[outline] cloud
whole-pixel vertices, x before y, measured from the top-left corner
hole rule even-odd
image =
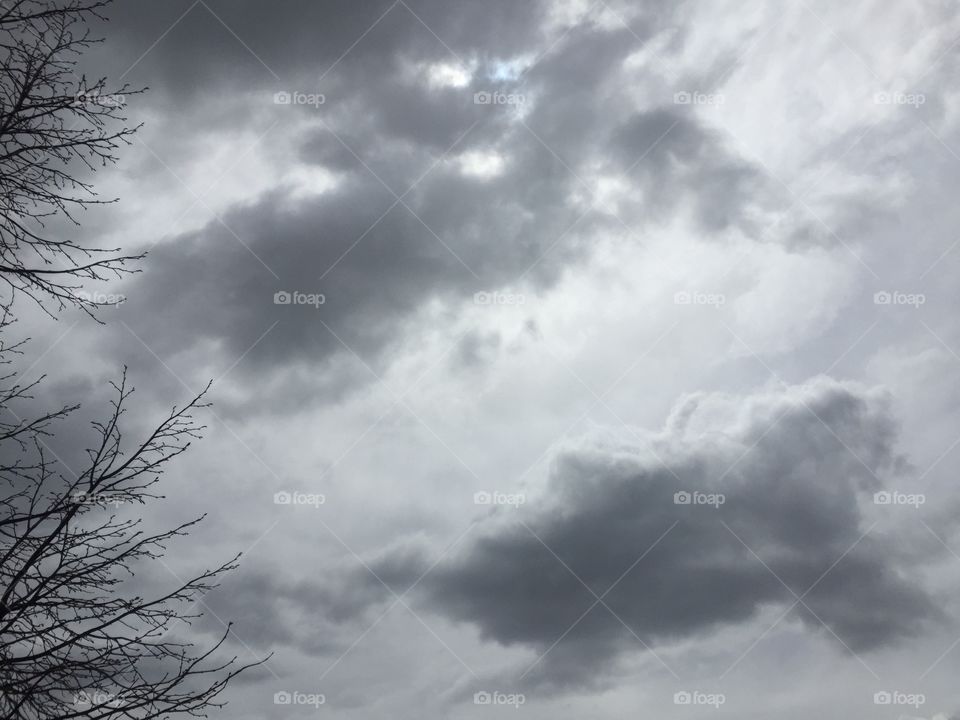
[[[508,0],[493,0],[479,8],[475,3],[414,0],[399,3],[388,0],[359,4],[345,0],[307,4],[286,0],[272,4],[269,9],[252,0],[233,2],[214,0],[198,4],[180,0],[144,9],[119,2],[111,11],[109,57],[95,54],[90,58],[119,68],[132,83],[141,77],[150,77],[158,99],[188,109],[208,100],[222,100],[225,94],[277,87],[278,83],[315,82],[324,77],[323,93],[335,88],[337,96],[349,95],[391,78],[398,61],[459,63],[461,58],[510,58],[543,41],[541,28],[550,4],[538,1],[518,5]],[[245,122],[245,117],[235,117],[232,122]]]
[[[175,26],[157,62],[169,63],[166,92],[182,87],[193,99],[185,111],[201,127],[211,118],[224,129],[224,102],[239,111],[280,161],[301,169],[281,174],[285,179],[323,177],[322,186],[304,188],[281,181],[235,204],[199,230],[175,235],[152,250],[147,271],[125,287],[128,300],[117,314],[162,358],[197,349],[221,354],[223,367],[243,358],[233,372],[275,376],[306,365],[320,378],[333,356],[356,353],[379,374],[382,362],[416,313],[435,300],[455,310],[475,293],[521,283],[546,288],[586,257],[599,238],[627,229],[609,208],[584,191],[584,181],[599,168],[624,173],[618,158],[646,159],[630,176],[641,191],[629,217],[641,224],[664,218],[668,210],[695,197],[702,226],[718,231],[742,216],[751,174],[742,161],[727,153],[695,118],[661,108],[671,97],[657,97],[639,114],[616,89],[626,58],[647,41],[652,30],[589,21],[547,39],[540,28],[544,8],[495,3],[479,17],[471,5],[399,4],[364,39],[362,48],[338,63],[320,89],[328,99],[318,110],[272,104],[268,91],[276,82],[262,67],[244,91],[230,89],[247,71],[185,67],[191,56],[211,49]],[[282,73],[315,11],[283,8],[258,22],[224,20],[289,86],[310,63],[324,67],[326,49]],[[473,68],[468,86],[436,88],[428,68],[455,61],[445,42]],[[493,78],[492,71],[507,58],[547,49],[524,77]],[[473,103],[474,92],[495,90],[528,94],[520,107]],[[181,145],[170,131],[158,153],[202,156],[209,148]],[[278,291],[323,295],[324,304],[274,304]],[[334,32],[362,22],[356,9],[336,16]],[[311,37],[311,47],[322,48],[326,26],[318,21],[320,37]],[[119,25],[137,27],[142,20],[123,14]],[[189,12],[219,24],[202,5]],[[439,43],[416,16],[445,40]]]
[[[724,147],[719,138],[702,126],[692,117],[677,111],[658,108],[632,116],[614,131],[609,155],[620,160],[621,166],[642,189],[646,199],[645,208],[658,213],[669,212],[682,200],[692,202],[697,220],[703,229],[717,231],[736,223],[746,224],[746,211],[752,199],[763,187],[754,168]]]
[[[281,647],[295,648],[315,656],[343,653],[355,636],[344,630],[347,623],[361,616],[361,609],[369,606],[374,599],[377,589],[370,581],[369,573],[361,573],[351,568],[333,567],[325,568],[322,582],[310,577],[296,579],[284,578],[268,565],[227,580],[223,587],[212,591],[205,601],[213,613],[204,616],[200,626],[213,634],[223,629],[221,619],[231,621],[244,628],[241,634],[243,642],[260,651],[271,651]],[[313,609],[321,606],[326,609],[322,616],[316,614]]]
[[[529,677],[533,682],[588,683],[623,652],[664,645],[752,619],[763,606],[792,607],[804,626],[856,652],[869,651],[914,635],[925,622],[939,615],[930,599],[888,550],[890,539],[869,531],[862,507],[882,481],[901,472],[903,464],[894,449],[895,429],[883,394],[820,377],[805,385],[739,398],[720,394],[692,396],[680,404],[662,434],[584,442],[556,457],[548,485],[520,510],[497,513],[482,524],[479,538],[420,582],[419,603],[452,619],[474,624],[484,638],[505,645],[524,645],[545,656]],[[720,506],[676,503],[675,492],[723,494]],[[405,555],[397,564],[409,567],[412,577],[423,571]],[[387,557],[376,565],[376,572],[398,572]]]

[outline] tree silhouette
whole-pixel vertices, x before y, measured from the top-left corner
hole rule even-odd
[[[202,517],[162,532],[145,532],[137,510],[155,497],[154,487],[167,464],[186,450],[202,430],[191,414],[204,406],[202,393],[180,408],[174,407],[148,435],[127,446],[123,438],[121,421],[132,392],[125,375],[117,384],[106,421],[93,421],[96,438],[82,470],[72,473],[48,446],[56,426],[78,408],[66,405],[30,418],[21,418],[16,410],[33,399],[31,393],[41,381],[20,385],[12,373],[0,378],[0,418],[0,442],[0,715],[4,718],[157,718],[179,713],[198,715],[222,704],[216,699],[231,678],[251,665],[239,665],[234,658],[216,659],[230,627],[208,649],[200,650],[175,634],[200,615],[194,609],[220,576],[236,567],[238,556],[148,598],[130,591],[135,571],[162,560],[168,542],[185,535]],[[0,344],[0,362],[6,362],[20,347]],[[9,317],[6,309],[1,324],[6,327]]]
[[[205,407],[204,392],[166,414],[154,429],[132,443],[124,438],[123,424],[133,390],[125,372],[115,385],[106,419],[93,422],[94,442],[75,472],[52,450],[56,432],[63,432],[76,404],[38,411],[33,393],[44,379],[22,383],[12,368],[24,341],[9,341],[16,296],[27,295],[49,315],[73,305],[93,316],[98,303],[82,295],[82,284],[139,271],[134,262],[142,257],[86,245],[47,227],[54,220],[77,221],[73,213],[100,202],[85,174],[116,160],[115,153],[137,128],[126,127],[121,112],[128,88],[108,93],[105,79],[91,83],[73,74],[80,53],[93,43],[87,23],[100,17],[107,0],[6,0],[0,3],[0,276],[10,293],[0,304],[0,392],[0,718],[25,720],[139,718],[199,715],[222,704],[220,694],[236,674],[258,663],[242,664],[222,653],[230,628],[202,648],[187,639],[205,595],[225,573],[235,568],[240,555],[156,592],[156,572],[170,542],[187,535],[202,517],[156,533],[144,528],[143,509],[153,499],[162,471],[202,433],[193,413]],[[175,577],[164,568],[161,578]]]
[[[98,303],[80,293],[83,281],[111,279],[137,270],[131,264],[142,257],[81,243],[68,235],[47,226],[55,217],[68,221],[66,231],[78,225],[77,212],[94,205],[112,202],[98,197],[86,174],[117,160],[116,152],[139,127],[127,127],[123,111],[127,98],[142,91],[125,87],[109,90],[105,77],[92,82],[75,72],[80,54],[99,40],[91,35],[88,22],[99,19],[109,0],[7,0],[0,4],[0,221],[0,278],[13,292],[25,293],[44,308],[61,309],[70,304],[92,311]]]

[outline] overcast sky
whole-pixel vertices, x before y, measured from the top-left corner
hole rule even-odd
[[[629,2],[576,0],[175,0],[153,3],[119,0],[84,67],[149,91],[129,99],[128,117],[145,124],[116,167],[97,173],[98,190],[121,201],[86,213],[81,231],[90,242],[149,253],[138,276],[93,290],[126,298],[97,325],[81,314],[22,320],[34,340],[24,361],[32,377],[47,373],[49,399],[96,401],[125,362],[139,391],[134,424],[145,423],[215,379],[207,437],[179,460],[148,520],[165,524],[207,511],[209,520],[146,581],[161,584],[244,551],[243,567],[203,600],[208,615],[191,632],[210,639],[235,620],[230,649],[244,659],[274,657],[231,687],[225,718],[473,718],[953,718],[960,709],[960,500],[956,469],[960,451],[960,222],[960,12],[943,0]],[[87,438],[81,425],[55,441],[69,458]]]

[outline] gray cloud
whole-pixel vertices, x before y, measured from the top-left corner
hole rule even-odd
[[[242,630],[239,636],[247,645],[263,654],[283,648],[295,648],[311,656],[335,655],[343,652],[355,638],[350,623],[363,616],[363,609],[372,605],[382,587],[366,572],[350,567],[331,566],[323,569],[321,582],[312,576],[296,579],[284,578],[267,566],[259,569],[251,568],[239,577],[226,580],[223,586],[211,592],[205,601],[214,614],[204,615],[200,626],[213,634],[223,629],[221,620],[234,622]],[[325,608],[322,616],[314,612],[317,607]]]
[[[214,92],[233,92],[305,81],[315,82],[336,63],[336,71],[325,78],[319,91],[344,96],[391,77],[398,59],[451,61],[461,57],[503,58],[522,53],[542,40],[541,28],[549,3],[536,1],[518,5],[507,0],[496,0],[483,4],[421,0],[398,3],[387,0],[361,4],[340,0],[304,4],[291,0],[274,3],[268,9],[253,0],[238,2],[211,1],[199,4],[180,0],[146,8],[122,2],[112,9],[109,55],[93,55],[87,60],[129,73],[128,79],[149,78],[161,100],[188,108]],[[164,34],[157,51],[146,52]]]
[[[633,636],[654,647],[752,618],[764,605],[790,607],[798,596],[804,598],[795,613],[807,627],[860,653],[912,636],[939,612],[890,549],[890,538],[869,533],[863,508],[882,479],[897,475],[903,464],[894,451],[895,431],[883,396],[823,378],[785,391],[737,400],[707,396],[689,400],[663,434],[639,442],[607,441],[570,450],[557,457],[546,491],[528,502],[528,510],[500,512],[483,526],[482,537],[422,581],[421,604],[454,619],[475,624],[484,638],[506,645],[522,644],[548,654],[530,679],[560,683],[589,681],[622,652],[643,647]],[[674,493],[683,490],[725,494],[721,507],[674,504]],[[378,573],[391,567],[386,558],[376,568]],[[597,595],[605,601],[592,609]]]
[[[623,224],[587,193],[582,204],[570,197],[584,194],[583,175],[597,165],[629,174],[643,200],[628,207],[626,218],[639,224],[663,218],[670,208],[694,198],[703,227],[716,231],[740,219],[754,185],[752,172],[690,117],[662,108],[634,114],[631,121],[628,98],[616,90],[623,59],[643,45],[651,29],[601,26],[589,21],[570,30],[523,78],[491,80],[495,59],[548,46],[539,29],[543,10],[498,3],[478,17],[470,3],[462,14],[449,5],[430,4],[415,8],[429,26],[470,59],[481,45],[480,68],[468,88],[431,88],[422,76],[412,80],[403,68],[414,56],[438,63],[457,60],[413,16],[399,5],[365,38],[377,49],[348,56],[330,76],[331,88],[319,123],[289,128],[299,161],[334,173],[338,185],[321,196],[300,197],[290,187],[276,186],[255,200],[231,209],[202,229],[161,244],[151,253],[149,271],[129,285],[121,316],[162,358],[211,342],[223,351],[224,365],[244,356],[236,372],[277,373],[302,363],[321,368],[347,345],[376,370],[406,321],[431,298],[458,304],[480,291],[522,282],[549,287],[566,268],[579,262],[602,233],[624,233]],[[164,42],[170,44],[160,56],[170,65],[167,88],[220,83],[186,111],[194,117],[216,113],[233,75],[223,70],[195,69],[188,59],[199,51],[196,36],[174,29]],[[299,44],[300,33],[314,24],[298,10],[282,8],[265,23],[244,21],[234,28],[271,66]],[[501,175],[487,180],[462,174],[448,152],[452,156],[468,151],[497,153],[505,165]],[[499,88],[529,93],[523,121],[508,108],[473,104],[473,92]],[[320,308],[273,305],[273,294],[282,290],[324,294],[327,302]],[[291,108],[273,106],[265,94],[256,103],[256,113],[273,113],[286,129]],[[298,68],[327,61],[324,52],[298,54]],[[360,19],[356,11],[337,18],[336,33]],[[125,18],[120,23],[156,24],[156,20]],[[323,47],[323,24],[318,22],[320,35],[311,47]],[[418,182],[400,204],[394,198]]]
[[[534,263],[542,250],[564,230],[560,213],[537,222],[518,218],[508,209],[484,223],[482,210],[490,192],[441,169],[418,198],[407,200],[414,212],[399,205],[388,210],[394,199],[372,178],[353,181],[326,197],[290,205],[274,194],[251,207],[226,214],[225,222],[245,239],[246,249],[229,230],[218,224],[155,250],[151,255],[151,271],[129,289],[127,302],[118,313],[163,356],[192,347],[201,338],[222,340],[233,359],[246,352],[275,321],[269,339],[251,350],[246,359],[259,369],[269,363],[276,367],[308,359],[317,363],[344,348],[335,335],[361,355],[375,354],[393,338],[404,319],[431,297],[463,300],[478,292],[508,282]],[[280,290],[324,294],[323,305],[275,305],[274,294]],[[520,210],[521,198],[510,204]],[[540,268],[556,266],[548,260]]]
[[[631,117],[614,131],[610,151],[611,156],[619,159],[620,165],[641,188],[647,200],[643,208],[661,215],[667,213],[681,199],[692,203],[701,226],[706,230],[718,231],[734,224],[748,224],[743,212],[765,188],[755,169],[725,148],[717,135],[707,131],[688,115],[671,110],[658,109]],[[641,157],[642,161],[635,165],[636,159]]]

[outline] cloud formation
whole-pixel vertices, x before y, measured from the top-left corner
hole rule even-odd
[[[864,508],[879,487],[903,469],[895,450],[896,432],[883,394],[820,377],[804,385],[740,398],[722,395],[691,396],[679,404],[663,433],[586,442],[556,457],[548,485],[521,509],[498,512],[481,525],[480,536],[421,582],[421,604],[451,618],[476,625],[483,637],[504,645],[523,644],[546,656],[530,677],[560,683],[589,681],[622,652],[659,646],[753,618],[762,607],[795,608],[794,616],[845,651],[866,652],[912,636],[923,623],[939,616],[934,604],[891,550],[890,539],[871,531]],[[374,569],[396,574],[387,558]],[[427,568],[414,562],[417,574]]]
[[[432,301],[454,309],[482,290],[551,287],[605,238],[620,236],[642,245],[641,228],[668,219],[672,210],[692,204],[699,229],[717,235],[735,224],[748,228],[749,208],[770,193],[754,169],[662,87],[637,100],[616,90],[636,80],[628,61],[669,21],[669,12],[641,12],[630,22],[587,22],[558,26],[547,6],[494,4],[481,13],[471,4],[402,3],[390,9],[363,40],[372,49],[332,60],[318,87],[306,83],[303,66],[283,72],[307,28],[320,28],[310,41],[322,47],[324,35],[369,18],[354,7],[331,26],[290,11],[253,23],[258,14],[242,15],[236,30],[265,62],[243,89],[230,90],[230,83],[250,73],[216,67],[189,74],[180,66],[201,51],[195,35],[171,31],[171,51],[156,62],[173,63],[165,91],[190,95],[190,115],[223,124],[224,106],[241,98],[259,108],[252,121],[263,126],[264,143],[305,177],[325,177],[321,188],[282,181],[229,208],[200,229],[176,236],[152,250],[149,271],[129,284],[121,316],[163,356],[199,348],[220,350],[228,363],[243,355],[238,372],[277,375],[296,365],[322,366],[332,355],[355,352],[375,368],[415,314]],[[272,104],[273,91],[296,89],[325,94],[326,103],[314,108]],[[324,295],[324,305],[277,306],[272,298],[281,291]],[[518,102],[477,103],[477,92],[519,97]],[[155,25],[156,19],[121,15],[121,26]],[[599,181],[617,189],[607,198],[592,188]],[[207,8],[190,10],[217,24]]]

